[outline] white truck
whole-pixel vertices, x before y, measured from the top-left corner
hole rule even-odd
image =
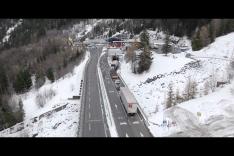
[[[113,60],[111,63],[111,67],[115,68],[114,69],[114,70],[118,70],[117,69],[119,65],[119,64],[118,60]]]
[[[128,115],[133,115],[137,113],[137,101],[134,96],[127,87],[120,87],[120,98]]]

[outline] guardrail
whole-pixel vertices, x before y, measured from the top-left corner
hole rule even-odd
[[[39,121],[41,118],[50,116],[51,115],[56,112],[63,110],[68,104],[67,102],[66,104],[58,107],[46,112],[34,117],[28,120],[32,123]],[[24,120],[23,122],[18,123],[14,125],[13,126],[8,128],[1,131],[1,134],[10,134],[18,132],[24,129],[25,127],[26,126],[27,128],[28,124],[25,125],[25,124]]]
[[[138,109],[140,114],[143,118],[145,122],[147,125],[148,127],[149,125],[149,123],[148,118],[145,113],[141,108],[139,104],[139,101],[138,103]],[[125,86],[126,88],[127,86],[127,85],[119,73],[117,73],[119,77]]]
[[[150,130],[148,126],[151,125],[148,123],[151,123],[155,125],[155,123],[154,123],[150,121],[149,121],[147,116],[140,106],[138,101],[137,104],[138,102],[137,106],[138,105],[137,109],[138,107],[137,112],[138,114],[141,119],[143,119],[145,125],[149,132],[152,137],[153,135]],[[127,85],[119,73],[117,73],[119,77],[125,86],[126,88],[127,86]]]
[[[109,131],[111,132],[110,133],[112,137],[118,137],[118,136],[115,125],[114,120],[112,116],[110,104],[108,96],[106,92],[105,86],[102,73],[100,67],[99,61],[102,56],[103,55],[101,55],[98,61],[98,74],[100,82],[100,85],[102,93],[103,101],[106,115],[107,119],[107,123],[109,123],[108,125],[109,129],[113,129]]]
[[[84,102],[83,98],[84,99],[83,95],[86,95],[84,94],[85,92],[85,87],[83,87],[87,85],[86,84],[85,74],[87,67],[88,62],[89,64],[90,58],[90,54],[89,52],[89,57],[87,62],[85,63],[85,67],[82,74],[83,74],[82,77],[83,82],[83,86],[81,98],[80,114],[80,118],[78,128],[78,136],[81,137],[82,137],[82,129],[83,123],[84,109]]]

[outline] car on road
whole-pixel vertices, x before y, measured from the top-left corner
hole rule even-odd
[[[120,80],[118,78],[116,81],[115,79],[115,84],[120,84]]]
[[[115,83],[116,88],[119,92],[120,88],[120,81],[121,80],[117,79],[114,81]]]

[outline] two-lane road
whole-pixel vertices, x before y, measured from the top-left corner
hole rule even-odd
[[[90,60],[87,66],[84,77],[84,82],[85,80],[84,87],[84,92],[82,100],[83,106],[83,123],[81,129],[82,127],[82,137],[109,137],[110,135],[106,122],[105,115],[103,107],[103,102],[100,89],[99,81],[97,73],[97,67],[98,59],[102,50],[102,48],[91,47],[90,49],[89,47],[90,55]]]
[[[108,65],[107,58],[107,54],[104,54],[100,59],[100,66],[102,73],[104,81],[105,86],[109,100],[111,107],[117,131],[119,136],[122,137],[151,137],[151,135],[148,130],[145,126],[143,122],[137,114],[134,116],[127,116],[126,112],[121,101],[117,90],[116,89],[115,85],[111,78],[110,73],[110,66]],[[120,83],[123,85],[123,82]]]
[[[110,137],[110,131],[108,130],[102,96],[101,88],[100,86],[98,72],[97,73],[98,62],[102,49],[101,47],[92,47],[89,48],[90,54],[90,60],[86,68],[84,75],[84,86],[82,98],[81,102],[83,107],[82,106],[81,120],[82,124],[81,129],[81,137]],[[119,137],[151,137],[151,135],[146,127],[143,122],[137,114],[134,116],[127,116],[127,114],[120,99],[118,92],[115,87],[115,85],[112,80],[110,76],[110,67],[107,61],[107,54],[104,54],[100,59],[99,63],[104,82],[105,87],[110,104],[112,115],[114,119],[116,129]],[[123,85],[123,82],[120,83]]]

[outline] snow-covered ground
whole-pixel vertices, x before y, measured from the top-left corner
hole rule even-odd
[[[68,98],[79,95],[80,83],[83,75],[83,71],[86,63],[89,57],[89,52],[87,52],[83,61],[78,65],[74,69],[72,73],[68,73],[63,77],[51,84],[48,80],[42,87],[37,90],[34,88],[30,91],[24,95],[20,95],[22,99],[23,103],[23,107],[25,112],[24,126],[23,130],[16,133],[10,134],[10,129],[0,132],[0,136],[8,137],[23,136],[27,136],[31,137],[35,135],[38,137],[73,137],[77,136],[79,119],[80,107],[80,100],[68,100]],[[55,96],[47,99],[45,104],[42,108],[37,104],[36,100],[36,96],[40,93],[42,94],[49,90],[53,90],[55,92]],[[45,113],[48,114],[43,117],[41,115]],[[55,109],[58,108],[58,111],[50,111]],[[36,120],[33,124],[33,118],[36,118]],[[63,106],[65,108],[60,110]]]
[[[232,58],[234,46],[233,42],[234,38],[234,33],[230,33],[230,34],[223,36],[217,38],[214,43],[213,43],[199,51],[194,51],[190,50],[184,53],[174,54],[170,54],[167,57],[160,54],[153,53],[153,62],[148,72],[138,75],[131,73],[130,63],[122,62],[121,65],[120,73],[122,77],[135,96],[139,103],[151,122],[150,129],[155,136],[167,136],[171,135],[173,136],[177,135],[182,136],[218,136],[231,135],[232,128],[225,128],[226,124],[231,124],[233,120],[229,119],[228,113],[224,113],[229,108],[233,109],[233,104],[232,95],[229,94],[229,90],[230,85],[223,89],[217,88],[215,92],[206,96],[204,94],[204,83],[210,79],[210,76],[214,74],[217,81],[227,81],[227,73],[226,69],[229,63],[228,59]],[[169,109],[165,110],[165,100],[167,96],[169,82],[173,82],[173,88],[175,93],[178,88],[180,94],[182,95],[187,81],[189,77],[198,83],[198,92],[196,99],[179,104]],[[204,125],[215,120],[218,120],[224,122],[223,128],[219,133],[213,129],[219,125],[209,125],[209,127],[205,126]],[[163,126],[163,119],[172,124],[169,128],[167,126]],[[191,53],[194,59],[185,57],[186,53]],[[189,133],[192,129],[198,128],[196,131]],[[160,74],[164,75],[160,78],[155,78]],[[151,81],[146,82],[149,77]],[[225,129],[228,131],[224,133]],[[177,132],[181,132],[178,135]]]

